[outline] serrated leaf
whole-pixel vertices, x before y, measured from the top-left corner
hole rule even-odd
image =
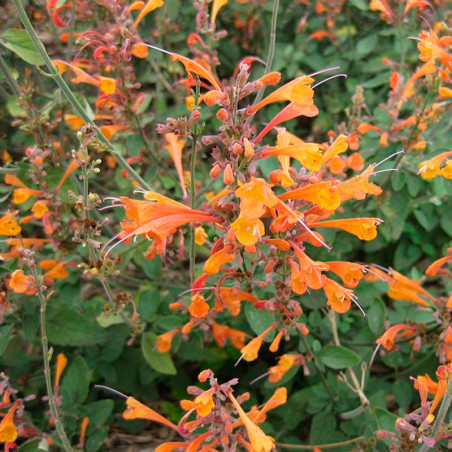
[[[39,53],[36,49],[31,39],[25,30],[16,29],[12,29],[4,32],[0,38],[0,43],[5,47],[13,52],[29,64],[41,66],[44,65],[44,61]]]
[[[177,374],[177,370],[169,353],[161,353],[155,350],[155,344],[157,337],[154,333],[150,332],[143,334],[141,342],[141,349],[144,357],[147,363],[155,370],[160,373],[164,374],[173,375]]]
[[[323,348],[318,355],[321,361],[327,366],[334,369],[343,369],[348,367],[352,367],[357,365],[362,361],[359,355],[351,350],[341,346],[330,345]]]
[[[67,408],[69,407],[76,406],[84,402],[88,394],[89,388],[90,375],[88,366],[84,358],[79,354],[70,365],[68,370],[65,373],[62,381],[61,390],[61,394],[63,403],[63,407]]]

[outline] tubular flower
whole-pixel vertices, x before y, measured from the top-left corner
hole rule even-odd
[[[213,275],[218,273],[223,265],[232,261],[235,260],[235,256],[234,247],[230,245],[226,245],[225,247],[211,255],[207,260],[204,265],[204,272],[209,275]]]
[[[247,334],[243,332],[229,327],[225,325],[221,325],[213,321],[212,326],[212,331],[214,338],[216,342],[219,347],[224,347],[228,338],[236,349],[240,349],[244,346]]]
[[[165,5],[163,0],[148,0],[141,10],[134,24],[133,25],[133,29],[136,29],[139,24],[144,18],[145,16],[154,10]]]
[[[39,263],[40,268],[47,271],[44,274],[45,283],[52,284],[55,279],[63,279],[68,278],[69,274],[66,268],[69,264],[63,262],[59,262],[54,260],[44,260]]]
[[[376,344],[381,344],[382,347],[388,351],[393,350],[394,344],[396,337],[403,338],[409,337],[413,336],[416,331],[416,327],[405,324],[398,324],[391,327],[387,330],[376,340]]]
[[[263,107],[269,104],[280,101],[289,101],[299,106],[312,105],[314,92],[309,85],[315,80],[308,76],[300,76],[279,88],[255,105],[250,108],[250,113],[254,114]]]
[[[173,161],[178,175],[181,188],[185,199],[187,197],[187,193],[184,179],[182,163],[182,152],[186,142],[185,140],[178,140],[178,136],[173,133],[168,133],[164,135],[164,137],[168,144],[164,146],[169,152]]]
[[[378,218],[353,218],[349,219],[345,219],[331,220],[320,222],[309,223],[309,227],[314,228],[319,227],[336,228],[341,229],[358,237],[359,239],[369,241],[374,239],[377,235],[377,230],[376,226],[380,224],[382,220]]]
[[[141,403],[133,397],[128,397],[126,401],[127,409],[123,413],[123,418],[127,420],[140,419],[145,419],[160,423],[169,427],[177,431],[177,426],[170,421],[165,418],[155,411]]]
[[[429,375],[425,375],[423,376],[418,376],[414,381],[414,385],[415,389],[419,390],[421,397],[421,402],[425,405],[427,402],[427,393],[434,394],[434,398],[431,405],[429,410],[429,414],[433,414],[440,403],[447,389],[447,382],[445,378],[439,378],[438,382],[433,381]]]
[[[267,183],[263,178],[256,178],[252,176],[251,181],[236,189],[235,194],[241,201],[240,206],[241,211],[247,218],[252,219],[260,218],[265,212],[265,207],[274,207],[278,202],[278,198],[273,193],[271,187],[274,185]]]
[[[236,239],[244,246],[249,246],[253,245],[261,239],[265,234],[265,227],[263,222],[259,219],[249,219],[245,216],[240,215],[238,219],[231,224],[231,227],[235,232]]]
[[[24,294],[31,295],[35,293],[34,283],[34,279],[30,276],[24,274],[24,272],[20,269],[13,271],[10,279],[8,283],[9,288],[14,292],[20,294]]]
[[[199,77],[208,81],[217,91],[222,92],[222,89],[217,79],[213,73],[211,68],[196,61],[181,55],[175,53],[171,53],[171,57],[172,61],[177,61],[181,62],[184,66],[186,71],[191,78],[193,77],[192,74],[195,74]]]
[[[39,196],[43,195],[43,192],[38,190],[34,190],[27,187],[19,178],[12,174],[8,172],[5,176],[4,180],[6,184],[15,186],[20,188],[15,189],[13,195],[13,200],[14,204],[22,204],[28,200],[32,196]]]
[[[253,361],[257,359],[258,353],[262,345],[262,343],[267,334],[269,334],[276,326],[272,324],[265,330],[256,337],[251,340],[248,344],[243,347],[240,351],[245,361]]]
[[[220,313],[223,309],[223,305],[227,307],[228,310],[231,315],[236,316],[240,313],[240,303],[243,301],[249,301],[255,303],[259,302],[260,300],[252,295],[235,287],[221,287],[219,290],[221,301],[221,305],[217,300],[215,308]]]
[[[352,290],[344,288],[339,284],[329,278],[325,278],[323,288],[328,300],[327,305],[331,306],[333,310],[339,313],[345,313],[350,309],[352,301],[356,301],[356,297]]]
[[[204,417],[208,416],[212,411],[215,406],[215,403],[213,399],[213,389],[211,389],[203,392],[194,399],[194,405],[195,409],[199,416]]]
[[[339,276],[347,287],[354,288],[358,285],[360,281],[363,277],[367,267],[363,265],[355,263],[342,261],[330,261],[325,263],[329,266],[329,270]]]
[[[263,153],[261,157],[266,158],[272,156],[287,156],[295,159],[299,161],[301,165],[302,165],[311,171],[317,171],[321,169],[322,163],[322,154],[320,151],[320,145],[315,143],[304,143],[302,144],[298,144],[281,147],[273,147]]]
[[[441,274],[443,273],[447,273],[447,271],[440,268],[443,266],[443,265],[452,260],[452,248],[450,254],[439,259],[435,261],[426,269],[425,274],[430,277],[435,276],[439,273]]]
[[[156,350],[161,353],[165,353],[169,351],[171,348],[172,341],[175,335],[179,333],[179,329],[175,329],[168,331],[158,336],[155,345]]]
[[[205,318],[209,312],[210,308],[209,304],[205,302],[205,300],[203,296],[199,294],[195,294],[191,299],[192,302],[189,308],[189,311],[192,316],[196,318]]]
[[[364,200],[367,194],[375,195],[379,196],[382,192],[382,189],[377,185],[373,183],[369,182],[369,177],[373,175],[374,171],[374,168],[371,164],[363,173],[339,184],[337,187],[337,190],[340,196],[341,202],[343,202],[353,198],[359,200]]]
[[[0,218],[0,235],[11,236],[15,236],[21,233],[21,228],[15,219],[16,215],[17,215],[18,211],[14,212],[11,212],[7,214]]]
[[[346,135],[340,134],[329,147],[323,155],[322,164],[324,164],[336,156],[344,152],[348,149],[348,139]]]
[[[225,6],[228,2],[228,0],[213,0],[211,15],[211,24],[214,24],[216,20],[216,18],[220,9]]]
[[[332,181],[325,181],[323,182],[315,183],[290,191],[289,191],[277,197],[282,200],[293,199],[301,199],[316,204],[320,207],[330,211],[336,210],[341,204],[339,193],[334,187]]]
[[[438,155],[428,160],[421,162],[418,166],[419,169],[418,172],[424,180],[428,180],[433,178],[437,175],[441,174],[442,169],[441,171],[440,167],[445,160],[452,155],[452,151],[448,151],[450,152],[445,152]]]
[[[19,401],[15,401],[0,423],[0,443],[12,443],[17,440],[18,435],[18,431],[16,426],[14,423],[14,415],[20,403]]]
[[[195,243],[200,246],[204,245],[205,244],[207,239],[208,239],[208,236],[204,229],[201,227],[196,227],[195,230]]]
[[[408,278],[391,268],[390,278],[388,282],[389,289],[387,295],[391,298],[397,300],[403,300],[415,302],[423,306],[430,306],[430,303],[425,300],[425,297],[433,303],[436,299],[424,289],[421,286],[419,282]]]
[[[418,49],[421,52],[419,57],[421,61],[426,62],[437,59],[449,69],[449,71],[452,71],[452,55],[444,50],[445,47],[452,45],[452,36],[446,36],[441,38],[433,31],[422,30],[419,36]]]
[[[268,436],[249,418],[235,398],[230,390],[228,394],[230,399],[238,413],[241,420],[246,429],[250,443],[251,443],[252,449],[253,452],[269,452],[273,449],[274,445],[273,438]]]
[[[68,361],[66,357],[63,353],[59,353],[57,357],[56,363],[55,374],[55,386],[58,387],[62,373],[63,373],[67,365]]]
[[[283,354],[279,359],[277,365],[269,368],[269,383],[275,383],[279,382],[286,373],[295,365],[299,365],[303,364],[304,360],[303,355],[299,354]]]
[[[301,275],[300,276],[304,279],[306,286],[315,290],[318,290],[323,287],[324,281],[324,275],[322,275],[322,271],[328,271],[329,267],[326,263],[318,261],[314,261],[308,256],[293,242],[291,242],[292,248],[294,249],[297,259],[299,263]]]
[[[119,197],[120,204],[125,207],[126,219],[121,222],[121,228],[122,230],[118,236],[122,241],[128,241],[133,236],[138,236],[142,235],[148,239],[153,238],[156,242],[158,254],[164,253],[166,240],[176,232],[177,228],[188,223],[218,222],[217,218],[205,212],[192,209],[184,205],[156,193],[152,192],[145,192],[144,196],[146,200],[137,200],[126,197]]]

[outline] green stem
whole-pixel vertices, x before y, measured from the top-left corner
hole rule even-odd
[[[68,439],[62,422],[59,414],[54,395],[50,367],[50,359],[47,334],[46,329],[46,309],[48,301],[44,295],[41,288],[40,279],[34,263],[30,263],[29,267],[36,283],[37,296],[38,296],[40,303],[40,320],[41,340],[44,365],[44,373],[45,377],[48,400],[50,408],[56,429],[62,443],[64,450],[68,452],[73,450]]]
[[[16,80],[13,76],[10,69],[6,63],[1,55],[0,56],[0,69],[1,71],[4,75],[8,85],[15,96],[19,97],[21,94],[20,88]]]
[[[26,13],[20,0],[12,0],[15,6],[16,10],[23,25],[38,52],[41,56],[47,68],[55,81],[65,96],[76,112],[84,121],[92,126],[96,132],[99,138],[108,148],[117,160],[119,165],[129,173],[132,178],[140,184],[143,189],[151,190],[151,188],[131,166],[127,162],[116,147],[104,136],[98,127],[91,119],[89,115],[79,102],[59,72],[55,68],[44,46],[37,35]]]
[[[270,73],[273,61],[275,49],[276,41],[276,31],[278,12],[279,4],[279,0],[274,0],[272,14],[271,26],[269,46],[267,57],[266,65],[264,75]],[[265,85],[258,93],[256,97],[253,105],[256,105],[262,98],[265,92]]]
[[[352,439],[338,442],[330,443],[315,445],[302,445],[286,443],[281,443],[277,442],[275,446],[286,449],[301,450],[308,450],[321,449],[336,448],[352,444],[358,442],[362,441],[364,439],[363,435]]]

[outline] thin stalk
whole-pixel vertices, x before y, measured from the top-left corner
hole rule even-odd
[[[356,375],[352,367],[348,367],[347,370],[349,374],[352,381],[352,386],[354,390],[360,399],[362,408],[366,409],[369,407],[370,403],[363,391],[363,388]],[[330,310],[330,319],[333,337],[334,342],[336,346],[341,346],[337,328],[336,313],[332,310]]]
[[[277,442],[275,446],[286,449],[301,450],[313,450],[317,448],[320,449],[324,449],[335,448],[344,446],[356,443],[361,441],[365,438],[362,436],[357,437],[352,439],[338,442],[330,443],[315,445],[302,445],[286,443],[281,443]]]
[[[195,185],[196,175],[195,173],[196,169],[196,159],[198,135],[198,124],[193,125],[192,143],[190,165],[190,205],[192,209],[196,208],[196,189]],[[190,279],[192,285],[195,278],[196,251],[195,253],[195,227],[191,224],[190,235]],[[194,110],[199,109],[200,89],[200,81],[198,77],[196,85]]]
[[[68,439],[62,422],[59,413],[56,403],[53,388],[50,367],[50,359],[47,334],[46,329],[46,311],[48,299],[44,295],[41,288],[40,279],[34,263],[30,263],[30,269],[36,283],[37,296],[40,302],[40,319],[41,341],[43,355],[45,380],[49,405],[54,421],[55,427],[62,443],[64,450],[68,452],[72,452],[72,448]]]
[[[439,411],[432,428],[432,432],[430,436],[434,438],[437,436],[439,430],[444,423],[444,421],[450,407],[452,400],[452,378],[448,384],[446,392],[441,403]],[[428,445],[424,443],[418,452],[425,452],[432,449]]]
[[[272,14],[270,36],[269,45],[266,64],[265,68],[264,75],[270,73],[273,61],[275,49],[276,41],[276,32],[278,12],[279,4],[279,0],[274,0]],[[256,97],[253,105],[255,105],[262,99],[265,92],[265,85],[258,93]]]
[[[317,371],[318,374],[321,382],[329,396],[331,402],[334,403],[335,401],[335,396],[333,392],[330,388],[324,376],[322,371],[316,365],[314,359],[312,362]],[[314,353],[304,338],[301,334],[300,338],[303,343],[305,347],[312,355],[313,356],[315,356]]]
[[[21,94],[20,88],[16,80],[13,76],[10,69],[6,63],[1,55],[0,56],[0,69],[1,71],[4,75],[8,85],[15,96],[19,97]]]
[[[44,46],[37,35],[22,5],[21,0],[12,0],[21,21],[36,49],[43,59],[46,66],[52,77],[76,112],[84,121],[92,126],[96,132],[99,138],[107,147],[117,160],[119,165],[128,172],[133,179],[140,184],[142,188],[150,190],[152,189],[142,178],[127,162],[116,147],[104,136],[98,127],[91,119],[89,115],[79,102],[59,72],[55,68]]]

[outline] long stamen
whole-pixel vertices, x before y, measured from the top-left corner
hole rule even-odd
[[[243,359],[245,355],[245,353],[241,355],[239,359],[238,359],[234,365],[234,367],[238,367],[237,366],[241,361]]]
[[[203,287],[202,289],[200,288],[191,288],[184,291],[178,294],[178,297],[180,297],[188,293],[192,292],[196,292],[204,290],[214,290],[217,288],[212,286],[213,287]]]
[[[388,168],[390,169],[385,169],[374,172],[373,173],[372,175],[374,175],[387,172],[398,172],[398,169],[396,168]]]
[[[370,371],[371,368],[379,350],[381,346],[380,342],[375,349],[373,353],[369,362],[368,370]]]
[[[97,209],[97,210],[102,211],[113,208],[118,207],[127,207],[123,204],[113,204],[111,205],[105,206]]]
[[[330,251],[332,248],[326,244],[323,240],[316,236],[312,230],[299,218],[298,217],[298,222],[303,226],[308,233],[318,241],[325,247]]]
[[[383,159],[383,160],[375,164],[372,164],[373,167],[376,168],[393,157],[399,154],[402,154],[406,152],[403,150],[396,152]]]
[[[117,234],[107,241],[104,245],[100,250],[100,252],[103,252],[109,244],[113,242],[113,241],[117,239],[120,234],[119,232],[118,234]]]
[[[107,257],[113,249],[122,243],[129,238],[134,235],[134,232],[133,232],[128,235],[113,245],[108,249],[104,256],[104,259],[108,258]]]
[[[350,298],[352,301],[359,309],[362,313],[365,318],[367,314],[366,313],[363,309],[359,304],[357,301],[357,297],[353,296],[350,296]]]
[[[173,55],[171,54],[173,53],[166,50],[150,44],[144,43],[140,43],[145,46],[169,55]]]
[[[268,376],[269,374],[270,376],[270,372],[267,372],[259,376],[250,382],[250,385],[252,385],[258,381]]]
[[[314,89],[322,84],[331,80],[335,78],[342,77],[347,78],[347,74],[341,73],[342,74],[337,74],[327,78],[315,84],[310,88],[313,89]]]
[[[311,74],[309,74],[309,77],[313,77],[317,75],[321,74],[335,70],[339,70],[340,68],[340,66],[335,66],[337,67],[333,67],[320,70]]]
[[[98,389],[102,389],[117,395],[125,399],[126,399],[130,398],[126,395],[118,391],[107,386],[101,385],[96,385],[98,384],[94,385],[94,388]]]

